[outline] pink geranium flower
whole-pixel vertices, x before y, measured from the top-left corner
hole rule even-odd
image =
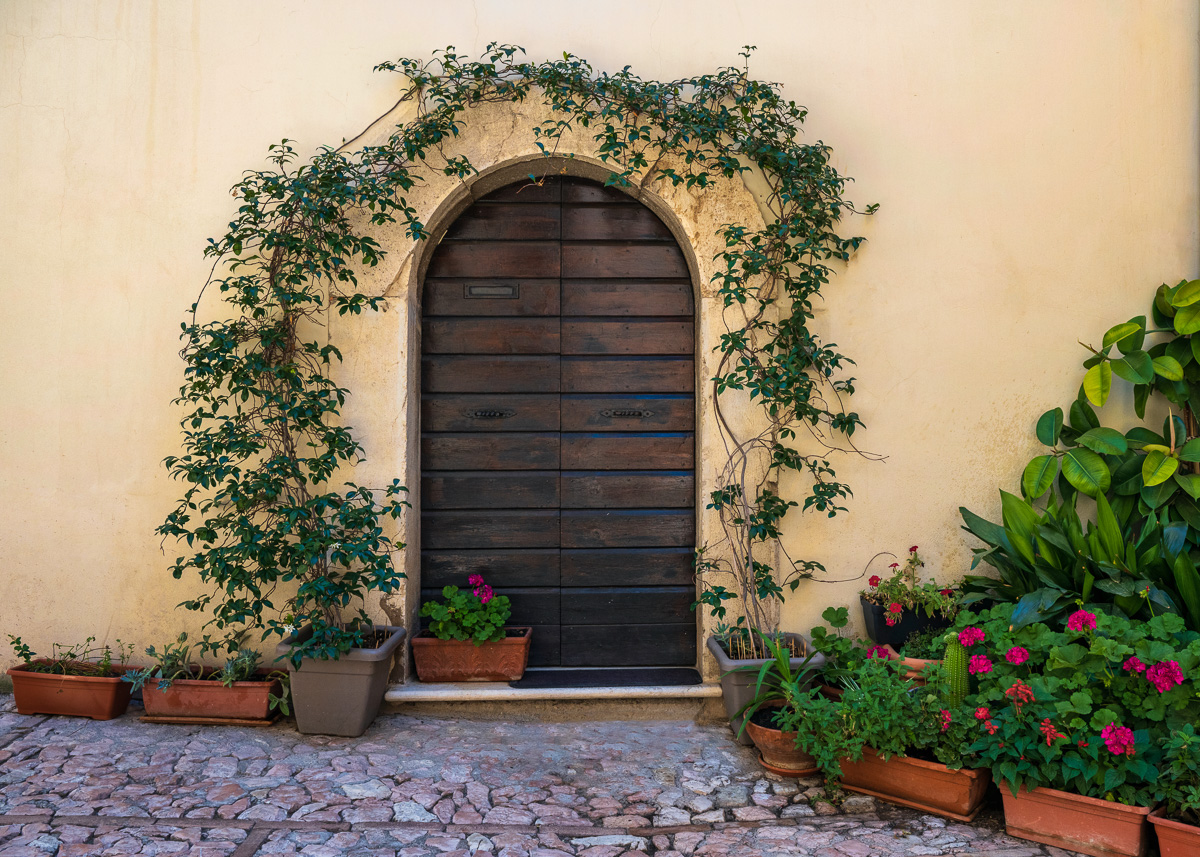
[[[1136,656],[1132,656],[1124,662],[1123,669],[1128,672],[1132,672],[1140,674],[1146,670],[1146,666]]]
[[[969,674],[980,674],[990,672],[993,668],[993,663],[986,655],[975,655],[970,658],[968,670]]]
[[[1131,729],[1112,723],[1102,729],[1101,736],[1108,750],[1115,755],[1133,756],[1135,740]]]
[[[1146,678],[1153,684],[1160,694],[1165,692],[1182,683],[1183,677],[1179,664],[1175,661],[1166,661],[1152,666],[1146,669]]]
[[[1021,646],[1014,646],[1007,651],[1005,655],[1006,660],[1011,664],[1018,665],[1025,663],[1029,658],[1029,652]]]
[[[1095,614],[1081,609],[1071,614],[1068,620],[1067,626],[1070,630],[1077,631],[1081,631],[1085,629],[1095,629],[1097,625]]]
[[[891,657],[887,650],[884,646],[875,645],[868,648],[868,659],[873,659],[877,658],[890,659]]]
[[[985,639],[985,633],[981,628],[973,627],[968,627],[959,632],[958,636],[958,640],[960,644],[967,648],[978,643],[982,643]]]

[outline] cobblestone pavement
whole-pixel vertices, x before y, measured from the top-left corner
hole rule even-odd
[[[1069,853],[1005,836],[999,811],[989,807],[973,825],[964,825],[853,795],[836,807],[822,800],[819,781],[765,777],[752,751],[734,744],[726,727],[669,721],[525,723],[382,715],[362,739],[301,736],[286,722],[263,728],[168,726],[140,723],[140,708],[112,722],[16,715],[9,697],[0,697],[0,857],[142,854],[217,857],[268,855],[441,857],[586,857],[812,855],[816,857],[869,857],[879,855],[974,855],[990,857],[1060,857]]]

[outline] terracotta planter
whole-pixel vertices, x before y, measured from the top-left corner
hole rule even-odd
[[[1165,817],[1163,807],[1152,812],[1148,817],[1156,834],[1161,857],[1193,857],[1200,854],[1200,827]]]
[[[270,717],[269,695],[281,695],[281,682],[277,679],[269,679],[261,672],[262,679],[235,682],[227,687],[219,681],[194,679],[174,680],[167,689],[159,690],[155,679],[148,680],[143,688],[143,698],[146,714],[155,717],[202,717],[247,720],[264,720]]]
[[[810,776],[818,771],[814,757],[795,747],[795,732],[785,732],[775,728],[761,726],[751,720],[746,723],[746,730],[760,754],[760,762],[766,770],[787,777]]]
[[[926,684],[924,672],[929,665],[942,663],[937,659],[926,659],[902,657],[890,644],[884,644],[883,648],[888,652],[891,659],[900,661],[906,669],[905,676],[916,684],[922,686]]]
[[[1006,827],[1010,835],[1098,857],[1144,857],[1149,846],[1150,826],[1147,822],[1148,808],[1130,806],[1041,787],[1028,791],[1021,789],[1015,797],[1007,786],[1002,786]]]
[[[502,640],[476,645],[473,641],[439,640],[428,630],[420,632],[411,641],[416,670],[421,682],[510,681],[521,679],[527,665],[532,631],[531,627],[505,628],[511,634]]]
[[[30,672],[23,664],[8,669],[7,674],[13,681],[14,698],[18,713],[27,715],[38,714],[76,716],[86,717],[96,720],[109,720],[120,716],[126,711],[133,685],[121,680],[120,675],[112,677],[74,676]],[[119,674],[136,667],[113,666],[113,671]]]
[[[880,645],[889,644],[896,646],[903,644],[905,640],[914,633],[931,629],[948,628],[952,622],[948,619],[940,616],[931,617],[919,610],[906,610],[900,614],[900,620],[895,624],[890,626],[886,624],[887,615],[886,606],[873,604],[860,594],[860,599],[866,631],[871,640]]]
[[[302,659],[299,668],[286,661],[291,678],[293,709],[298,731],[305,734],[325,734],[356,738],[363,734],[376,717],[382,704],[394,655],[401,645],[406,635],[405,629],[397,626],[375,626],[375,631],[385,631],[390,634],[384,643],[373,649],[352,649],[336,660]],[[276,650],[277,661],[289,657],[292,643],[312,635],[311,627],[305,627],[298,635],[279,644]]]
[[[736,659],[727,654],[715,637],[709,637],[705,644],[717,661],[720,672],[720,680],[725,709],[732,729],[739,743],[748,746],[753,743],[745,730],[739,733],[744,717],[737,716],[737,712],[753,700],[757,674],[748,672],[731,672],[737,668],[750,665],[760,668],[767,659]],[[784,633],[785,638],[803,643],[805,650],[809,649],[809,641],[802,634]],[[811,662],[814,669],[822,669],[826,662],[824,655],[817,653]],[[804,658],[792,658],[789,663],[794,670],[798,670],[804,662]]]
[[[964,822],[972,821],[979,811],[991,780],[991,773],[987,770],[950,770],[944,765],[910,757],[893,756],[885,762],[870,748],[864,748],[862,759],[856,762],[844,758],[841,762],[843,772],[842,785],[849,790],[875,796],[884,800]]]

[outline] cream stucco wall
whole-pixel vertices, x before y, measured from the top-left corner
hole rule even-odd
[[[847,224],[870,240],[830,288],[816,323],[858,363],[855,406],[867,425],[859,445],[889,457],[884,464],[846,458],[837,470],[856,491],[847,516],[799,521],[786,534],[789,550],[823,561],[836,579],[856,575],[874,553],[920,544],[936,576],[950,580],[970,561],[956,508],[995,514],[998,486],[1012,487],[1035,446],[1031,421],[1074,395],[1082,352],[1075,343],[1144,310],[1151,286],[1197,274],[1200,131],[1200,17],[1193,2],[1098,3],[1093,0],[883,2],[612,3],[446,2],[424,6],[386,2],[65,2],[10,0],[0,4],[0,402],[0,634],[18,634],[39,649],[87,636],[157,644],[196,622],[171,608],[192,592],[165,571],[176,551],[152,533],[179,494],[158,463],[177,449],[178,324],[207,273],[204,239],[221,233],[234,208],[228,189],[280,137],[295,139],[302,152],[352,136],[394,102],[401,81],[369,70],[377,62],[450,44],[475,55],[491,40],[522,44],[536,60],[570,50],[608,71],[630,64],[644,78],[676,78],[735,62],[741,44],[757,44],[752,70],[810,109],[805,135],[833,145],[837,167],[855,178],[851,199],[883,204],[877,217]],[[370,390],[410,371],[408,293],[397,291],[394,312],[332,334],[357,343],[343,371],[360,392],[347,410],[379,475],[407,467],[405,389]],[[805,629],[828,604],[851,603],[860,583],[805,585],[784,611],[786,625]],[[507,150],[483,132],[469,144],[499,159]]]

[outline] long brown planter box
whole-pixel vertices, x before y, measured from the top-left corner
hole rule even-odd
[[[7,674],[13,681],[14,698],[18,713],[26,715],[40,714],[88,717],[95,720],[108,720],[121,716],[126,710],[129,703],[132,685],[121,680],[120,674],[136,667],[116,666],[111,667],[118,675],[113,677],[77,676],[31,672],[23,664],[8,669]]]
[[[1022,788],[1015,797],[1008,787],[1002,786],[1006,828],[1010,835],[1098,857],[1142,857],[1148,851],[1151,827],[1147,822],[1149,808],[1136,807],[1041,787],[1028,791]]]
[[[168,688],[160,690],[155,679],[148,680],[142,689],[146,715],[158,717],[206,717],[247,720],[266,719],[270,716],[269,695],[273,694],[278,697],[281,693],[281,682],[277,679],[268,679],[264,672],[260,680],[238,681],[227,687],[219,681],[194,679],[174,680]]]
[[[426,629],[410,639],[419,680],[423,682],[512,681],[521,679],[527,665],[532,631],[532,627],[512,627],[505,630],[519,633],[499,641],[476,644],[471,641],[439,640]]]
[[[878,797],[884,800],[964,822],[971,821],[979,811],[991,779],[990,770],[952,770],[941,764],[909,757],[894,756],[884,762],[872,748],[865,748],[861,761],[841,760],[843,774],[842,785],[849,790]]]
[[[1147,817],[1155,829],[1161,857],[1195,857],[1200,854],[1200,827],[1167,818],[1163,814],[1164,810],[1160,807]]]

